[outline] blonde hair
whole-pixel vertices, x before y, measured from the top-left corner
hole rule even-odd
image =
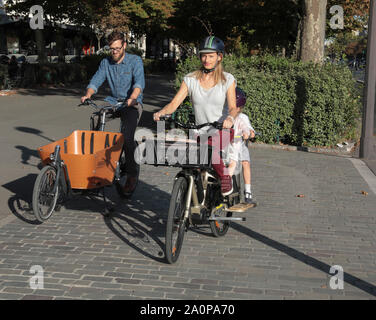
[[[213,72],[215,85],[217,85],[221,80],[222,84],[224,82],[226,82],[226,78],[224,74],[224,69],[222,64],[222,60],[220,61],[219,61],[214,71]],[[198,80],[202,79],[203,75],[204,75],[203,68],[197,70],[192,73],[192,76],[196,78]]]

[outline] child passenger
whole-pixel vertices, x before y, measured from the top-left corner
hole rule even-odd
[[[234,140],[231,147],[230,156],[230,163],[228,168],[230,175],[233,175],[236,168],[237,162],[240,161],[242,165],[243,171],[243,175],[245,187],[245,202],[254,206],[256,206],[256,202],[254,202],[252,198],[251,183],[251,178],[250,155],[249,150],[245,143],[245,142],[249,137],[252,138],[255,136],[255,132],[251,124],[247,115],[241,112],[243,109],[246,102],[246,96],[243,90],[239,88],[236,88],[236,98],[237,110],[238,114],[235,119],[234,126]]]

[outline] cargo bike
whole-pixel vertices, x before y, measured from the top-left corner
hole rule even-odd
[[[169,207],[165,232],[165,257],[169,264],[177,262],[182,246],[185,232],[200,225],[209,224],[213,235],[217,237],[222,237],[227,233],[231,221],[245,221],[247,218],[233,216],[233,213],[242,213],[255,205],[241,202],[241,195],[240,172],[232,176],[234,192],[227,196],[222,196],[220,180],[212,165],[212,147],[204,143],[205,135],[200,135],[200,141],[187,139],[175,139],[167,140],[150,139],[145,141],[145,150],[154,149],[152,162],[153,166],[169,166],[182,168],[175,177]],[[199,125],[185,124],[178,121],[170,115],[161,116],[160,121],[167,121],[182,129],[200,129],[206,127],[211,127],[217,130],[223,130],[223,124],[219,122],[207,123]],[[193,154],[194,161],[189,161]]]
[[[126,198],[132,195],[123,193],[123,187],[126,181],[125,152],[123,148],[124,136],[118,132],[105,132],[106,121],[119,117],[121,110],[124,106],[124,101],[120,100],[114,105],[97,106],[92,100],[88,99],[78,106],[88,105],[95,109],[90,118],[90,130],[76,130],[67,137],[38,148],[38,152],[42,162],[43,167],[36,179],[33,190],[32,205],[35,217],[42,223],[50,218],[54,211],[58,211],[63,203],[73,196],[78,195],[98,195],[102,194],[104,202],[104,214],[108,215],[112,209],[107,205],[105,187],[115,185],[120,196]]]

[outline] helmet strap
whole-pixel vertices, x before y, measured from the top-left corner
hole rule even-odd
[[[214,68],[209,69],[203,68],[202,71],[207,74],[212,72],[216,69],[216,65]]]

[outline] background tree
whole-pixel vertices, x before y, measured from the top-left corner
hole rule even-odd
[[[300,52],[298,56],[301,61],[310,61],[314,62],[319,63],[323,62],[324,56],[324,42],[325,38],[326,16],[326,12],[327,0],[305,0],[300,2],[303,7],[303,13],[304,13],[302,21]]]
[[[169,22],[171,26],[171,32],[176,39],[184,43],[191,43],[197,45],[201,39],[209,33],[200,21],[204,21],[206,25],[210,24],[214,34],[225,41],[227,52],[234,53],[249,54],[252,49],[274,52],[276,51],[283,52],[287,55],[292,55],[298,29],[298,23],[301,15],[297,0],[286,0],[282,1],[278,0],[206,0],[181,0],[175,3],[176,10]]]
[[[365,54],[367,43],[367,27],[369,15],[369,0],[328,0],[328,9],[335,5],[339,5],[343,7],[344,21],[344,29],[332,29],[329,24],[330,18],[330,14],[327,20],[327,37],[331,42],[327,48],[327,54],[331,56],[332,59],[339,60],[346,57],[353,58],[357,56],[364,56]]]
[[[338,5],[342,7],[344,11],[344,29],[334,29],[328,28],[328,36],[335,35],[339,33],[344,33],[355,32],[357,31],[362,32],[366,27],[368,23],[369,13],[369,0],[328,0],[328,9],[334,5]]]

